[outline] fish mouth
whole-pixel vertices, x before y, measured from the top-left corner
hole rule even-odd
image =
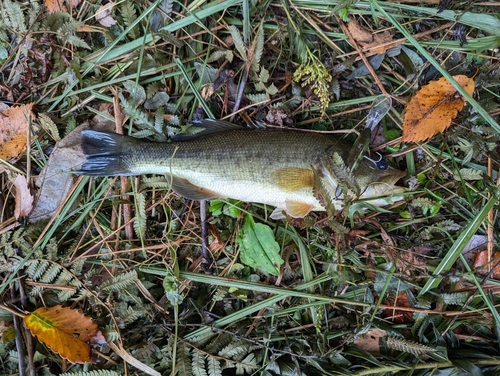
[[[392,202],[399,201],[403,199],[403,197],[399,195],[407,191],[405,187],[396,185],[397,181],[406,176],[405,172],[393,169],[389,169],[385,175],[381,177],[379,181],[371,183],[362,194],[361,198],[379,198],[386,197],[386,200],[381,199],[387,203]]]

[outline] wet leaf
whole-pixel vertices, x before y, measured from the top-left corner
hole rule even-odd
[[[407,105],[406,113],[404,118],[402,140],[404,142],[416,142],[423,141],[448,128],[451,124],[451,120],[456,117],[458,113],[464,106],[465,100],[444,77],[440,79],[422,87]],[[475,85],[473,80],[463,75],[452,76],[471,96],[474,91]]]
[[[72,363],[78,363],[93,362],[90,344],[98,334],[98,325],[91,318],[87,317],[78,311],[58,305],[54,307],[45,307],[39,308],[24,317],[24,324],[37,339],[65,359]]]
[[[244,224],[237,242],[240,244],[241,260],[243,263],[256,269],[259,268],[266,273],[277,276],[280,272],[280,267],[284,262],[279,253],[280,249],[279,245],[276,241],[272,230],[269,226],[259,223],[255,223],[251,215],[246,215]]]
[[[6,160],[16,157],[20,153],[25,150],[27,143],[27,131],[30,123],[34,118],[32,111],[33,103],[19,106],[14,106],[4,111],[0,115],[0,158]]]

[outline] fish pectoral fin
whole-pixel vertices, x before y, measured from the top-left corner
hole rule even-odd
[[[195,200],[214,199],[219,198],[223,198],[219,194],[208,189],[194,185],[186,179],[176,177],[172,177],[172,190],[178,194],[189,199]],[[169,180],[169,177],[166,178]]]
[[[305,188],[312,188],[314,183],[314,174],[311,169],[294,167],[287,167],[276,170],[273,175],[275,182],[280,189],[287,192],[293,192]]]
[[[274,220],[278,220],[285,219],[286,217],[286,215],[284,213],[285,209],[281,208],[277,208],[271,213],[270,218]]]
[[[313,205],[306,203],[294,201],[287,200],[286,203],[286,211],[291,217],[298,218],[302,218],[306,216],[313,208]]]

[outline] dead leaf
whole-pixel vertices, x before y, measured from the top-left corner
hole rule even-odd
[[[92,357],[90,343],[98,333],[98,325],[92,319],[73,309],[63,307],[59,305],[54,307],[45,307],[39,308],[24,317],[24,324],[39,341],[43,343],[60,356],[72,363],[76,363],[95,362]]]
[[[71,171],[79,167],[85,159],[81,146],[80,136],[82,130],[89,129],[88,124],[82,124],[60,141],[56,145],[38,178],[36,184],[40,189],[37,194],[34,208],[29,217],[29,222],[34,223],[38,221],[51,218],[54,214],[60,205],[64,203],[77,178]],[[114,124],[108,120],[102,123],[97,122],[93,129],[105,131],[114,131]]]
[[[16,219],[27,217],[33,208],[33,197],[30,192],[26,178],[24,175],[18,174],[14,180],[14,185],[16,189],[15,196],[15,206],[14,215]]]
[[[30,122],[35,119],[32,111],[33,103],[19,106],[14,106],[7,110],[3,111],[0,115],[0,158],[7,160],[14,158],[20,153],[25,150],[27,143],[27,133]]]
[[[61,11],[65,12],[69,11],[65,5],[64,6],[65,0],[45,0],[45,6],[46,6],[49,13],[53,13],[57,11]],[[80,4],[81,0],[69,0],[69,4],[70,3],[72,8],[74,9],[76,7]]]
[[[102,25],[106,27],[109,27],[116,24],[116,20],[113,19],[111,15],[112,13],[112,8],[114,7],[115,3],[110,1],[106,4],[101,6],[96,12],[95,17],[98,22]]]
[[[396,308],[401,307],[412,308],[412,304],[410,302],[406,291],[400,291],[397,296],[388,296],[386,299],[385,304],[395,308],[387,308],[382,311],[382,315],[384,319],[389,320],[395,323],[399,323],[399,324],[411,322],[413,314],[411,311],[403,310],[399,310]]]
[[[369,30],[358,24],[356,20],[352,19],[348,24],[348,29],[352,36],[361,46],[365,48],[376,54],[383,54],[392,46],[381,46],[381,45],[392,41],[392,34],[388,31],[374,34]]]
[[[383,330],[379,329],[374,329],[376,330],[371,330],[361,335],[356,336],[354,343],[360,348],[366,351],[371,352],[376,352],[376,353],[380,352],[380,338],[383,338],[387,336],[387,332]]]
[[[495,279],[500,279],[500,252],[494,253],[492,257],[489,257],[488,250],[482,250],[484,251],[477,252],[475,256],[473,266],[475,273],[479,275],[484,276],[488,275],[491,269],[494,268],[490,276]]]
[[[465,100],[443,76],[439,81],[434,81],[423,87],[417,93],[410,101],[407,106],[403,124],[402,142],[416,142],[423,141],[448,128],[451,124],[451,120],[456,117],[458,113],[464,106]],[[473,80],[464,75],[452,76],[471,96],[474,93],[475,85]]]

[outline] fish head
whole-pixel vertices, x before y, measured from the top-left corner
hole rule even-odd
[[[397,196],[406,191],[404,187],[396,185],[399,180],[406,175],[406,173],[391,167],[384,169],[377,168],[373,166],[368,166],[368,168],[360,168],[364,171],[357,171],[357,180],[362,192],[360,198],[364,199],[369,198],[378,198],[370,201],[371,204],[379,206],[386,205],[391,202],[402,200],[402,196]]]

